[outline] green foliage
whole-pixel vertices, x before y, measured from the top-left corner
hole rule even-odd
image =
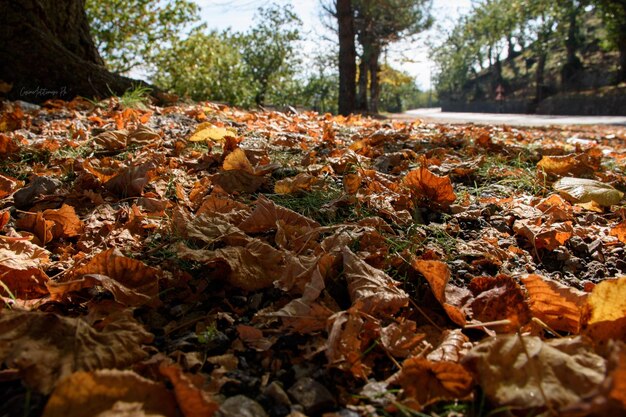
[[[145,110],[150,100],[150,96],[151,88],[144,86],[139,85],[134,88],[127,90],[123,94],[119,99],[122,106],[126,108],[140,109]]]
[[[244,65],[244,70],[253,81],[255,90],[254,100],[257,105],[263,105],[268,98],[274,97],[273,104],[281,104],[285,97],[283,89],[294,90],[293,80],[299,60],[295,52],[295,42],[302,40],[297,27],[302,23],[293,11],[291,6],[280,7],[274,4],[268,7],[260,9],[256,17],[256,25],[247,33],[241,34],[237,37],[241,50],[241,54]]]
[[[188,0],[86,0],[85,8],[90,24],[90,28],[97,47],[107,65],[113,72],[124,73],[134,68],[153,65],[153,59],[172,43],[176,41],[191,25],[199,20],[199,7],[195,2]]]
[[[433,97],[426,92],[422,92],[417,88],[414,78],[405,72],[397,70],[385,64],[382,67],[380,74],[381,93],[380,98],[380,110],[390,112],[401,112],[413,108],[426,107],[432,104]]]
[[[252,103],[254,95],[254,82],[250,77],[246,69],[239,49],[237,36],[227,32],[206,32],[202,30],[196,30],[188,38],[174,42],[169,49],[161,51],[155,59],[156,69],[152,78],[155,83],[182,96],[189,97],[195,100],[204,100],[208,99],[246,106]]]

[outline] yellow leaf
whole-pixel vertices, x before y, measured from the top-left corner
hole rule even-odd
[[[236,130],[222,127],[218,127],[208,122],[198,125],[195,131],[189,139],[189,141],[198,142],[210,140],[215,141],[223,141],[225,137],[230,136],[236,136]]]

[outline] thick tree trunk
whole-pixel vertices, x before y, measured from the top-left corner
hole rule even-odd
[[[370,102],[369,111],[372,113],[377,114],[379,110],[380,85],[379,80],[380,71],[379,62],[381,50],[380,46],[377,45],[372,47],[369,58],[369,62],[368,66],[370,75]]]
[[[369,68],[368,70],[369,53],[362,53],[359,65],[357,94],[356,99],[356,110],[360,112],[365,112],[369,111],[368,100]]]
[[[69,100],[78,95],[103,98],[112,94],[120,94],[136,85],[148,85],[142,82],[113,74],[107,70],[95,47],[89,31],[89,27],[84,8],[84,0],[0,0],[0,80],[14,85],[7,95],[9,99],[19,99],[31,102],[40,102],[54,98]]]
[[[353,8],[350,0],[337,0],[336,6],[338,25],[339,49],[339,89],[338,110],[340,114],[347,115],[355,111],[356,91],[356,57],[355,34]]]
[[[578,20],[579,8],[582,6],[577,6],[570,0],[568,6],[568,29],[567,36],[565,40],[566,56],[566,61],[561,70],[561,82],[563,90],[567,91],[578,88],[578,75],[583,68],[582,63],[576,54],[579,47],[578,36]]]

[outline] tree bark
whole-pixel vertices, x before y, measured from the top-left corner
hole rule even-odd
[[[379,77],[380,73],[380,69],[379,62],[381,50],[380,46],[376,45],[372,47],[370,52],[369,61],[368,67],[370,75],[370,100],[369,111],[372,113],[377,114],[379,110],[380,86]]]
[[[12,88],[6,96],[10,99],[19,99],[31,102],[40,102],[55,98],[69,100],[78,95],[89,97],[103,98],[115,94],[121,94],[128,89],[138,85],[148,86],[148,84],[125,77],[113,74],[106,69],[89,33],[89,27],[84,7],[84,0],[0,0],[0,80],[12,84]]]
[[[536,88],[535,100],[538,105],[544,98],[544,90],[545,92],[544,79],[545,65],[547,56],[547,52],[543,51],[538,56],[536,72],[535,76]]]
[[[561,83],[563,91],[569,91],[578,87],[578,83],[577,81],[578,75],[582,69],[582,63],[576,54],[579,47],[578,36],[578,18],[580,5],[576,6],[572,0],[570,0],[567,5],[568,11],[568,29],[567,36],[565,40],[566,56],[566,61],[561,70]]]
[[[356,55],[355,38],[354,15],[351,0],[336,0],[336,6],[338,26],[339,48],[339,89],[338,110],[341,115],[348,115],[355,111],[356,93]]]

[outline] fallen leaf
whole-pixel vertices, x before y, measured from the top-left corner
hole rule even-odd
[[[530,313],[523,294],[520,287],[514,279],[510,276],[501,274],[495,277],[479,277],[472,279],[468,287],[473,294],[473,298],[469,303],[473,319],[483,322],[487,322],[503,320],[509,320],[509,324],[500,325],[495,329],[502,332],[513,332],[518,331],[521,326],[527,323],[530,318]]]
[[[609,233],[611,236],[615,236],[620,242],[625,243],[626,243],[626,221],[623,221],[611,229]]]
[[[407,305],[409,301],[409,296],[403,290],[398,288],[399,283],[383,272],[370,266],[364,261],[356,255],[346,246],[342,247],[343,263],[343,269],[348,285],[348,290],[353,306],[357,306],[360,311],[371,314],[377,313],[388,314],[396,313],[399,309]]]
[[[394,322],[380,329],[382,346],[394,357],[405,358],[417,353],[420,343],[424,338],[424,334],[417,333],[417,326],[415,322],[410,320],[405,320],[398,322]]]
[[[48,276],[43,272],[42,267],[49,263],[50,252],[28,241],[9,241],[2,239],[0,241],[0,280],[5,288],[0,288],[0,294],[7,296],[12,295],[20,299],[29,299],[38,298],[49,293],[45,286],[48,280]],[[6,289],[10,290],[11,294],[6,294]]]
[[[458,363],[467,352],[472,345],[467,336],[463,334],[461,329],[445,329],[442,334],[442,341],[435,349],[426,356],[426,359],[435,362],[440,361]]]
[[[588,203],[592,201],[602,206],[611,206],[619,203],[624,196],[624,193],[617,190],[613,187],[607,184],[594,180],[565,177],[554,183],[553,188],[560,193],[567,199],[573,203]]]
[[[226,156],[223,162],[222,169],[225,171],[237,170],[246,172],[250,174],[255,174],[255,171],[244,150],[238,147]]]
[[[228,136],[235,136],[236,132],[234,129],[219,127],[207,122],[199,124],[195,131],[188,140],[194,142],[205,141],[210,140],[219,142],[224,140]]]
[[[526,219],[516,220],[513,226],[514,233],[524,237],[531,245],[537,249],[544,249],[551,251],[565,244],[573,235],[574,231],[572,226],[572,222],[566,222],[551,224],[544,224],[541,218],[535,219]]]
[[[462,363],[472,369],[476,376],[476,381],[489,399],[500,406],[511,406],[523,409],[546,407],[558,413],[559,409],[586,398],[595,391],[605,378],[606,366],[605,360],[594,352],[580,337],[572,337],[542,341],[539,337],[516,334],[499,336],[482,341],[465,356]]]
[[[23,182],[17,180],[13,178],[2,175],[0,175],[0,200],[10,195],[23,186]]]
[[[544,155],[537,165],[538,171],[542,171],[550,175],[554,175],[560,177],[568,175],[575,176],[588,176],[599,170],[601,161],[602,154],[599,149],[595,149],[589,152],[559,156]]]
[[[275,183],[274,190],[275,194],[291,194],[310,190],[312,186],[318,182],[318,178],[309,174],[305,173],[301,173],[292,178],[287,178],[280,180]]]
[[[434,362],[421,358],[409,358],[403,362],[401,371],[396,382],[402,387],[403,391],[401,398],[403,403],[418,411],[427,405],[443,400],[462,399],[468,397],[473,387],[473,377],[461,364],[450,362]]]
[[[583,323],[586,333],[595,341],[605,341],[609,339],[626,339],[626,277],[622,277],[615,279],[605,280],[595,286],[587,298],[587,302],[583,312]]]
[[[123,368],[147,357],[140,344],[152,342],[152,335],[146,332],[143,327],[133,320],[123,316],[108,321],[101,330],[97,330],[81,318],[63,317],[52,313],[5,311],[0,316],[0,360],[6,367],[18,369],[24,382],[27,386],[45,394],[51,392],[58,381],[77,371],[89,371],[106,368]]]
[[[139,411],[159,416],[172,417],[177,417],[176,402],[172,393],[165,388],[163,384],[146,379],[131,371],[105,369],[91,372],[75,372],[61,381],[52,393],[43,412],[43,417],[88,417],[101,416],[108,412],[115,411],[115,416],[135,416],[122,412],[126,407],[120,408],[119,403],[140,404]]]
[[[552,280],[545,278],[535,274],[530,274],[523,278],[522,281],[529,295],[529,299],[530,309],[533,316],[541,320],[551,328],[557,331],[563,331],[575,334],[579,333],[581,326],[581,319],[583,307],[586,302],[586,294]]]
[[[471,298],[471,294],[468,290],[457,287],[455,288],[448,284],[451,277],[450,271],[447,265],[441,261],[431,260],[414,259],[411,264],[415,269],[423,275],[428,282],[435,298],[441,304],[451,320],[458,325],[465,326],[468,313],[465,309],[464,306],[468,299]]]
[[[402,182],[409,191],[413,197],[419,201],[419,205],[433,206],[437,208],[447,209],[456,199],[452,185],[449,176],[441,177],[433,173],[423,166],[410,172],[403,178]]]
[[[114,294],[131,303],[139,302],[143,304],[146,296],[153,303],[158,303],[159,282],[160,270],[149,266],[140,261],[123,256],[118,249],[110,249],[96,255],[85,264],[69,271],[69,273],[60,278],[57,282],[66,284],[62,286],[52,285],[57,291],[64,288],[70,291],[79,287],[86,288],[90,285],[102,285]],[[106,276],[121,285],[117,285],[97,276],[99,275]],[[86,275],[91,275],[93,277],[76,282]]]
[[[330,366],[349,372],[357,378],[366,379],[371,372],[371,367],[364,362],[362,352],[370,345],[372,335],[367,328],[373,323],[367,323],[359,313],[352,310],[338,312],[328,320],[332,323],[328,332],[328,336],[326,346],[326,357]]]
[[[202,390],[192,379],[194,375],[185,374],[178,365],[167,365],[163,362],[159,369],[160,373],[168,378],[174,387],[174,391],[177,402],[182,412],[185,417],[210,417],[214,415],[219,408],[219,404],[212,399],[208,392]],[[200,385],[205,379],[199,375],[195,375],[199,381]]]
[[[154,161],[151,161],[136,165],[132,165],[123,169],[104,184],[105,188],[111,192],[122,197],[135,197],[143,195],[143,189],[153,176],[153,171],[157,168],[158,164]]]
[[[277,205],[270,200],[261,195],[256,202],[254,211],[244,220],[237,226],[246,233],[261,233],[276,229],[278,220],[283,221],[285,225],[298,226],[305,226],[313,229],[321,226],[318,223],[289,209]]]
[[[227,171],[222,171],[212,176],[211,180],[229,194],[242,193],[253,193],[255,192],[266,183],[266,178],[252,174],[246,171],[238,170],[229,170]]]

